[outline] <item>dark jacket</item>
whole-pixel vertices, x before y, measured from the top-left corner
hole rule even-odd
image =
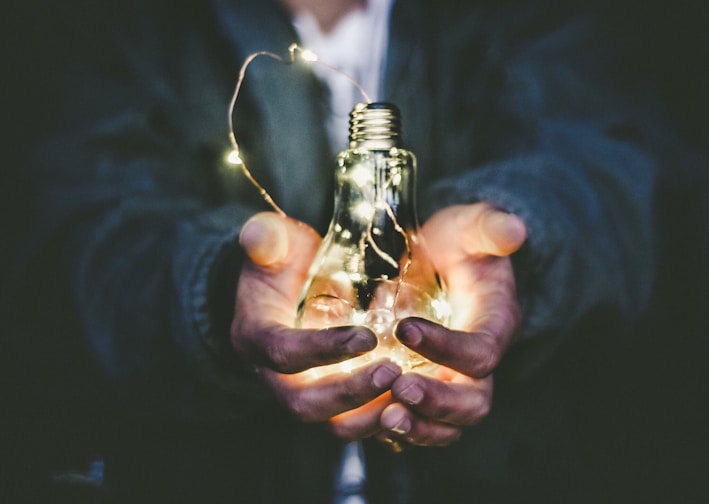
[[[54,118],[33,147],[27,166],[31,198],[23,202],[28,219],[13,275],[11,353],[29,364],[10,367],[27,385],[17,396],[19,416],[38,424],[18,456],[35,443],[49,446],[49,456],[38,455],[46,479],[89,458],[105,460],[106,474],[97,494],[111,502],[328,502],[338,443],[315,426],[300,426],[282,414],[230,349],[228,330],[241,257],[236,241],[241,224],[253,213],[267,208],[247,180],[223,161],[228,144],[227,107],[239,67],[248,54],[263,49],[283,54],[296,37],[284,14],[270,2],[216,0],[198,5],[124,5],[75,13],[70,53],[64,53]],[[638,483],[660,469],[639,464],[615,491],[617,469],[637,460],[646,431],[626,409],[635,396],[636,370],[648,371],[656,361],[633,358],[660,280],[664,246],[657,203],[670,199],[667,179],[685,188],[697,176],[672,123],[648,85],[622,66],[631,55],[602,9],[581,9],[570,2],[406,2],[394,6],[383,97],[403,110],[405,143],[419,159],[418,190],[422,218],[447,205],[487,200],[521,216],[529,228],[529,241],[514,259],[524,318],[523,337],[499,369],[493,414],[451,448],[392,455],[368,445],[372,502],[436,502],[442,493],[452,502],[569,502],[655,494]],[[323,127],[324,90],[306,68],[260,60],[251,66],[234,116],[236,134],[255,176],[287,213],[324,231],[330,218],[333,160]],[[599,412],[621,402],[616,425]],[[597,390],[620,384],[611,400]]]

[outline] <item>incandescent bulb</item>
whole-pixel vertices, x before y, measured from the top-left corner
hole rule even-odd
[[[369,353],[344,362],[312,369],[311,373],[316,376],[337,372],[345,372],[382,357],[390,358],[405,370],[415,369],[425,371],[434,367],[431,362],[401,344],[392,333],[397,321],[414,315],[446,325],[450,317],[450,309],[438,275],[419,235],[415,204],[415,156],[401,147],[401,123],[398,109],[389,103],[358,104],[352,111],[350,121],[350,147],[338,154],[335,178],[335,200],[334,213],[327,233],[311,267],[300,297],[296,321],[300,328],[319,328],[347,325],[366,325],[376,333],[379,341],[377,348]]]

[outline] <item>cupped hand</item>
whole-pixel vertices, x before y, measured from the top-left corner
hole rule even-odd
[[[363,354],[377,346],[376,336],[366,327],[354,326],[315,330],[293,328],[298,298],[310,265],[320,243],[320,238],[314,230],[302,223],[273,213],[261,213],[251,218],[242,229],[240,243],[248,258],[244,262],[238,283],[234,318],[231,327],[231,342],[239,357],[259,374],[281,404],[297,418],[305,422],[321,422],[336,435],[348,441],[370,436],[380,430],[379,417],[391,400],[389,388],[401,372],[400,368],[387,360],[372,363],[349,374],[331,375],[315,379],[305,370]]]
[[[422,234],[436,266],[447,287],[453,315],[450,329],[418,318],[403,319],[397,326],[396,335],[404,344],[440,365],[432,377],[409,372],[398,378],[392,386],[393,403],[387,406],[381,416],[381,424],[385,431],[377,435],[380,440],[399,448],[403,444],[438,446],[450,444],[460,437],[465,427],[475,425],[487,416],[492,405],[493,373],[518,333],[521,322],[521,311],[517,300],[514,275],[509,255],[518,250],[526,239],[527,231],[523,222],[517,217],[502,211],[487,203],[448,207],[438,212],[422,227]]]

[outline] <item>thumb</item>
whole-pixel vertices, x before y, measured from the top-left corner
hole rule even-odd
[[[289,244],[287,229],[283,218],[273,213],[259,213],[249,219],[244,225],[239,236],[239,242],[251,261],[260,266],[269,266],[274,265],[284,260],[288,254]]]
[[[450,206],[436,212],[425,224],[423,229],[427,244],[433,255],[451,258],[458,254],[465,256],[489,255],[501,257],[510,255],[521,247],[527,237],[527,230],[523,221],[518,217],[501,210],[486,201],[471,204]]]
[[[272,212],[264,212],[255,215],[244,224],[239,237],[239,243],[250,260],[245,262],[240,274],[237,290],[237,310],[241,313],[249,312],[250,308],[244,311],[245,306],[257,306],[263,316],[267,306],[277,305],[285,299],[288,304],[288,309],[278,311],[277,315],[272,315],[276,319],[282,320],[284,324],[291,323],[294,312],[290,311],[295,304],[311,263],[321,241],[319,236],[312,228],[301,222]],[[273,299],[279,299],[278,304]]]
[[[517,216],[498,209],[488,203],[483,203],[478,217],[471,216],[476,222],[471,228],[470,237],[475,243],[478,252],[496,256],[507,256],[518,250],[526,240],[527,230],[523,221]]]
[[[239,243],[249,258],[255,265],[263,267],[277,266],[293,260],[296,256],[311,259],[320,242],[320,238],[314,230],[305,224],[272,212],[262,212],[251,217],[244,225],[239,236]]]

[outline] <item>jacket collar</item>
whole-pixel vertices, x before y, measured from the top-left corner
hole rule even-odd
[[[268,167],[249,166],[258,180],[258,172],[274,174],[266,188],[276,201],[290,216],[309,223],[322,231],[329,219],[332,202],[331,191],[334,167],[334,157],[329,148],[319,101],[320,97],[319,88],[311,72],[301,64],[285,66],[268,58],[259,58],[249,66],[245,81],[251,99],[259,112],[262,125],[258,146]],[[299,41],[284,12],[273,1],[253,1],[213,0],[213,8],[219,24],[242,61],[251,53],[266,50],[286,57],[289,44]],[[305,194],[308,199],[306,203],[302,200]],[[235,124],[239,119],[238,115],[234,117]]]

